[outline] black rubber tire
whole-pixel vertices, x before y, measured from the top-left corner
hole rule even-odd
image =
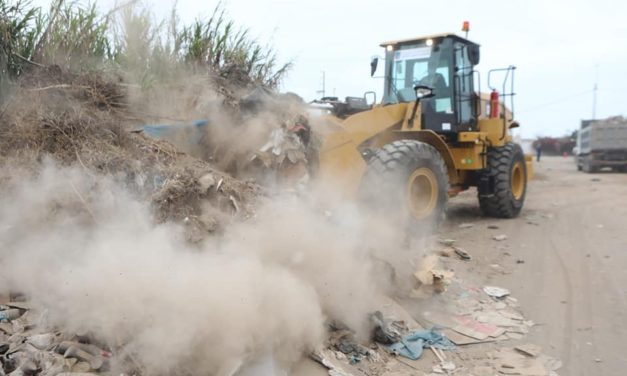
[[[592,166],[589,161],[584,160],[582,170],[586,173],[596,173],[601,169],[597,166]]]
[[[493,217],[504,218],[512,218],[518,216],[524,204],[527,188],[527,174],[525,158],[524,154],[520,145],[513,143],[508,143],[502,147],[494,148],[489,148],[487,155],[487,169],[483,171],[493,183],[493,192],[483,192],[479,189],[478,197],[481,210],[484,215]],[[522,170],[524,174],[524,187],[521,197],[517,200],[512,191],[512,173],[517,162],[521,163]]]
[[[399,221],[401,226],[406,226],[409,231],[431,230],[435,228],[444,220],[448,199],[449,180],[446,165],[440,153],[431,145],[415,140],[399,140],[388,144],[375,151],[368,161],[368,165],[362,180],[361,191],[361,197],[368,206],[380,212],[382,216]],[[424,166],[433,173],[437,182],[437,196],[435,206],[429,215],[419,219],[412,215],[406,198],[408,181],[414,172]]]

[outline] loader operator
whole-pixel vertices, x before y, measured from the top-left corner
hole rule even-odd
[[[420,85],[424,85],[433,88],[436,96],[441,96],[448,92],[448,88],[444,76],[436,71],[437,65],[436,59],[431,58],[428,62],[427,75],[420,79],[418,83]]]

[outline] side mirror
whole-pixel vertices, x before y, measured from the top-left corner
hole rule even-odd
[[[476,65],[479,64],[480,58],[480,47],[476,45],[468,45],[468,57],[472,65]]]
[[[373,76],[377,69],[378,63],[378,57],[373,57],[371,60],[370,64],[371,68],[371,77]]]
[[[433,90],[433,88],[427,86],[421,85],[417,85],[413,87],[416,93],[416,97],[418,100],[423,99],[430,98],[434,96],[435,96],[435,94]]]

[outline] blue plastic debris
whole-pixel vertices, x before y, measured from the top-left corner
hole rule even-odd
[[[149,124],[143,125],[143,132],[148,136],[153,138],[169,140],[172,141],[181,139],[181,136],[185,134],[186,142],[190,144],[198,144],[205,132],[203,128],[209,124],[208,120],[204,119],[194,120],[191,124]]]
[[[450,340],[445,337],[434,328],[431,329],[415,331],[402,337],[400,342],[395,343],[386,347],[387,350],[398,355],[414,360],[418,359],[422,355],[424,347],[433,347],[445,350],[451,350],[455,348],[455,346]]]
[[[3,320],[10,321],[19,318],[21,315],[21,311],[18,309],[9,309],[1,311],[0,312],[0,321],[5,321]]]
[[[355,364],[360,362],[363,358],[361,355],[352,355],[350,359],[350,364]]]

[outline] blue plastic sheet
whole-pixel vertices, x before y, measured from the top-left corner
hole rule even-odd
[[[433,347],[445,350],[450,350],[455,348],[455,346],[450,340],[445,337],[434,328],[427,330],[415,331],[402,337],[400,342],[395,343],[386,347],[388,351],[392,352],[404,357],[414,360],[418,359],[422,355],[424,347]]]
[[[208,125],[208,120],[200,119],[188,124],[147,124],[143,126],[143,133],[153,138],[169,140],[171,141],[176,140],[180,140],[181,135],[185,135],[186,140],[185,141],[191,145],[199,143],[204,133],[204,127]]]

